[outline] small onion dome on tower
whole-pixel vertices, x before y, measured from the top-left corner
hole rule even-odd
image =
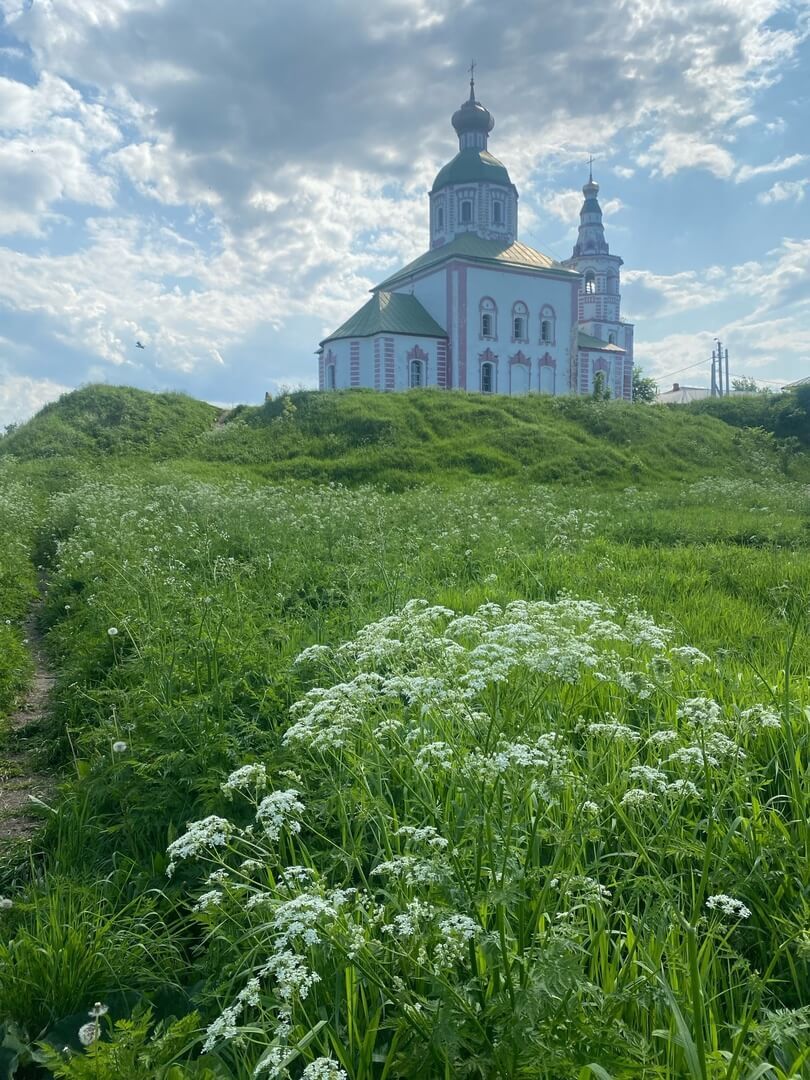
[[[483,135],[485,144],[488,135],[494,127],[494,118],[488,109],[475,99],[474,78],[470,79],[470,96],[453,115],[451,122],[463,146],[463,139],[465,135]]]

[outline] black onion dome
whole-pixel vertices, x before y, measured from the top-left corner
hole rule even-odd
[[[474,85],[471,81],[470,96],[452,116],[452,125],[459,136],[468,133],[480,132],[488,134],[494,128],[494,118],[488,109],[475,99]]]

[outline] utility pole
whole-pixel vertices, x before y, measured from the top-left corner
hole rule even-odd
[[[718,381],[718,396],[724,396],[723,381],[722,347],[720,339],[715,339],[717,347],[716,351],[717,355]],[[726,385],[726,393],[728,392],[728,388]],[[714,359],[714,352],[713,354],[713,361]]]
[[[729,375],[729,362],[728,347],[725,350],[725,364],[726,390],[727,396],[731,391],[731,387]]]
[[[714,349],[713,349],[711,361],[711,397],[713,398],[718,396],[717,380],[716,373],[716,357]]]

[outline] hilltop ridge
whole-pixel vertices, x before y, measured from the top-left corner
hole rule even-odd
[[[331,392],[301,391],[285,394],[258,407],[240,406],[225,414],[216,407],[181,394],[154,394],[129,387],[88,386],[62,397],[0,440],[0,453],[26,462],[57,458],[91,462],[106,458],[163,460],[172,459],[249,467],[264,477],[407,486],[423,481],[476,475],[554,483],[592,482],[622,484],[790,469],[803,475],[808,469],[807,459],[794,444],[788,448],[767,432],[687,409],[595,401],[578,397],[503,397],[430,390],[390,394],[361,390]]]

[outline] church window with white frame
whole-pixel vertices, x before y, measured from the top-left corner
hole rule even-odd
[[[473,204],[471,199],[466,198],[461,201],[460,214],[460,224],[471,224],[473,219]]]
[[[424,386],[425,382],[424,367],[424,362],[419,359],[412,359],[410,363],[409,383],[411,388],[418,388]]]
[[[545,305],[541,310],[540,319],[540,342],[546,344],[554,344],[556,340],[556,318],[554,310],[550,305]]]
[[[596,293],[596,276],[593,270],[588,270],[585,275],[584,288],[585,293],[590,295]]]
[[[497,307],[494,301],[490,297],[486,297],[481,300],[479,307],[480,319],[480,331],[479,336],[483,339],[493,339],[497,338]]]
[[[444,230],[444,208],[441,206],[439,206],[436,211],[436,224],[437,230]]]
[[[495,367],[492,362],[487,361],[481,364],[480,381],[481,392],[490,394],[495,392]]]
[[[515,342],[528,342],[528,309],[525,303],[518,301],[514,303],[512,310],[512,340]]]
[[[331,390],[336,389],[336,365],[333,363],[329,363],[326,367],[325,375],[326,389]]]
[[[492,206],[492,219],[494,225],[502,225],[504,221],[503,204],[502,200],[498,199],[494,199]]]

